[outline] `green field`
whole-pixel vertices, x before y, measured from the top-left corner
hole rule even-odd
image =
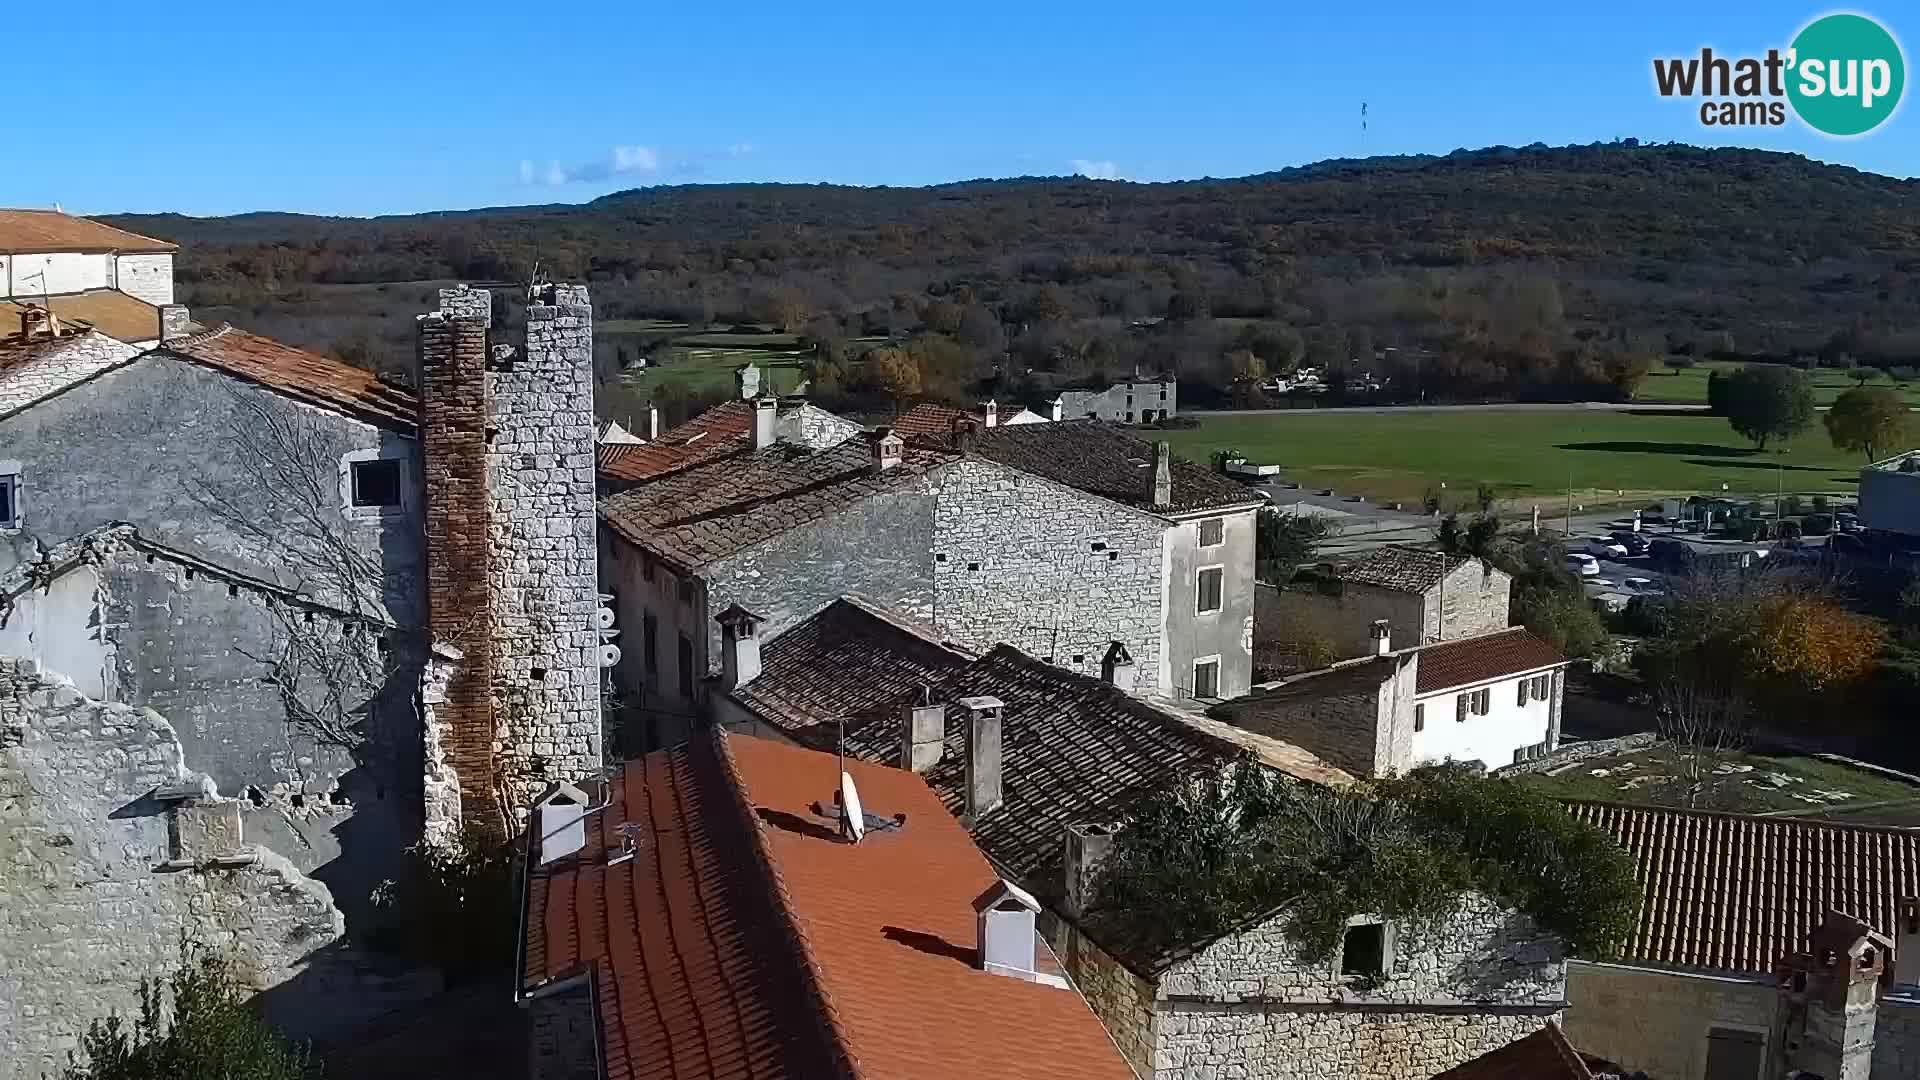
[[[1215,448],[1233,447],[1253,462],[1277,464],[1304,487],[1414,503],[1443,481],[1451,492],[1472,493],[1480,483],[1491,484],[1502,498],[1557,507],[1570,486],[1580,504],[1668,493],[1719,491],[1771,493],[1779,483],[1787,492],[1852,494],[1861,458],[1834,450],[1818,423],[1803,433],[1786,453],[1759,453],[1731,431],[1724,419],[1700,413],[1631,413],[1573,410],[1425,412],[1400,410],[1377,413],[1302,413],[1274,416],[1225,416],[1202,419],[1199,429],[1154,432],[1191,460],[1207,461]]]
[[[1642,381],[1634,400],[1654,403],[1697,404],[1706,402],[1708,377],[1713,370],[1733,370],[1743,366],[1736,363],[1711,362],[1677,370],[1660,365]],[[1813,386],[1817,406],[1830,406],[1839,394],[1859,384],[1847,373],[1833,368],[1818,368],[1807,373]],[[1885,374],[1876,371],[1873,378],[1866,383],[1870,386],[1891,386],[1901,391],[1912,405],[1920,406],[1920,382],[1899,383],[1891,381]]]
[[[707,330],[664,320],[606,320],[596,325],[596,335],[601,345],[649,351],[653,361],[647,368],[628,371],[621,376],[622,385],[647,397],[671,383],[696,396],[729,390],[737,368],[749,363],[760,365],[775,392],[792,391],[803,378],[800,366],[810,353],[799,344],[797,335],[776,332],[772,328]]]
[[[1903,780],[1836,761],[1794,754],[1729,751],[1716,756],[1696,806],[1747,813],[1786,812],[1793,816],[1821,816],[1863,823],[1912,825],[1920,814],[1920,788]],[[1605,755],[1580,762],[1554,775],[1527,774],[1518,781],[1558,797],[1674,806],[1681,795],[1672,751],[1655,748],[1624,754]]]

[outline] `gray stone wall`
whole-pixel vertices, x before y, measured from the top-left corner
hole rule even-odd
[[[1872,1076],[1892,1078],[1920,1076],[1920,999],[1902,996],[1883,998],[1877,1013],[1872,1054]]]
[[[1304,580],[1273,591],[1257,613],[1256,639],[1263,651],[1276,647],[1292,646],[1297,654],[1304,646],[1317,645],[1329,652],[1331,660],[1355,658],[1372,653],[1371,626],[1376,620],[1387,619],[1392,645],[1396,648],[1418,645],[1423,618],[1423,599],[1416,594],[1367,586]]]
[[[162,976],[175,965],[181,938],[218,950],[257,988],[284,987],[305,978],[308,960],[343,936],[344,921],[325,886],[303,875],[271,849],[254,848],[251,860],[224,867],[207,864],[171,868],[167,809],[151,793],[191,776],[180,744],[167,720],[148,710],[90,700],[64,680],[35,673],[24,662],[0,659],[0,1080],[26,1080],[59,1071],[88,1021],[114,1010],[128,1017],[138,1013],[137,982],[143,976]]]
[[[1119,381],[1103,391],[1066,391],[1062,393],[1062,420],[1084,419],[1089,416],[1116,423],[1135,423],[1163,419],[1178,413],[1178,391],[1176,383],[1170,380],[1165,382],[1151,381]]]
[[[1472,560],[1455,569],[1446,577],[1441,588],[1429,593],[1425,600],[1424,640],[1453,640],[1503,630],[1509,626],[1511,576],[1477,560]],[[1404,641],[1399,645],[1412,645],[1413,641]]]
[[[1243,729],[1294,744],[1357,776],[1377,776],[1404,771],[1411,765],[1413,693],[1417,681],[1418,653],[1409,653],[1378,661],[1360,662],[1352,673],[1335,672],[1310,678],[1329,682],[1328,688],[1318,692],[1291,690],[1282,683],[1254,690],[1252,694],[1214,707],[1209,714]]]
[[[779,441],[794,443],[816,449],[830,448],[863,431],[860,424],[810,404],[803,404],[795,406],[783,406],[777,414],[776,434]]]
[[[12,368],[0,373],[0,416],[4,416],[33,402],[131,359],[139,351],[133,346],[93,331],[33,363]]]
[[[1038,923],[1039,930],[1094,1013],[1098,1016],[1122,1055],[1138,1075],[1152,1077],[1155,1053],[1156,1005],[1154,984],[1134,973],[1085,935],[1078,927],[1052,911],[1042,909]]]
[[[934,514],[934,619],[956,641],[981,649],[1003,642],[1068,669],[1099,677],[1101,658],[1112,640],[1124,642],[1135,661],[1138,688],[1159,690],[1163,643],[1163,519],[983,460],[967,459],[948,467],[939,477]]]
[[[595,1017],[596,1004],[591,987],[583,983],[525,1002],[529,1031],[529,1080],[598,1080],[601,1075]]]
[[[1255,510],[1208,516],[1222,523],[1222,543],[1201,547],[1199,537],[1202,518],[1183,519],[1165,531],[1166,611],[1163,683],[1182,696],[1193,693],[1195,661],[1205,657],[1219,658],[1217,698],[1226,699],[1246,693],[1253,683],[1254,585],[1256,534]],[[1223,578],[1220,611],[1198,612],[1198,572],[1207,567],[1221,567]]]
[[[495,432],[487,460],[488,493],[492,504],[489,570],[494,626],[495,761],[506,801],[519,819],[551,781],[592,775],[602,767],[601,686],[598,637],[593,622],[598,607],[592,370],[592,312],[585,286],[550,285],[528,306],[525,348],[508,362],[491,364],[488,374]]]
[[[1781,995],[1770,978],[1723,978],[1676,972],[1576,961],[1569,965],[1568,986],[1569,1006],[1564,1027],[1569,1040],[1578,1048],[1654,1077],[1703,1077],[1706,1070],[1709,1034],[1714,1027],[1766,1034],[1774,1061],[1781,1050]]]
[[[1468,896],[1454,915],[1430,926],[1400,922],[1389,926],[1387,971],[1371,984],[1339,975],[1339,959],[1309,960],[1286,938],[1279,919],[1215,943],[1168,968],[1160,977],[1154,1074],[1155,1078],[1270,1077],[1332,1077],[1390,1080],[1435,1074],[1537,1029],[1565,1007],[1567,972],[1563,946],[1522,915],[1504,910],[1484,897]]]

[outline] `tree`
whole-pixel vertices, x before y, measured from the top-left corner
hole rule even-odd
[[[1890,387],[1869,387],[1861,386],[1846,391],[1839,396],[1823,419],[1834,446],[1838,449],[1863,453],[1869,462],[1875,458],[1877,449],[1886,449],[1903,443],[1907,435],[1910,412],[1903,395]]]
[[[91,1023],[61,1080],[305,1080],[319,1077],[321,1067],[304,1045],[292,1043],[265,1023],[246,1003],[244,990],[228,965],[217,957],[182,947],[181,966],[163,984],[158,980],[140,980],[140,1014],[129,1027],[116,1013]]]
[[[1660,684],[1655,694],[1656,729],[1681,785],[1677,802],[1690,809],[1699,805],[1712,783],[1713,772],[1726,753],[1745,741],[1747,709],[1740,689],[1725,679],[1706,677],[1706,672],[1674,672]]]
[[[1260,580],[1281,585],[1290,579],[1300,566],[1312,561],[1320,544],[1338,534],[1337,526],[1321,515],[1279,511],[1263,507],[1256,516],[1256,577]]]
[[[1716,410],[1726,416],[1732,428],[1764,451],[1770,441],[1790,439],[1811,424],[1815,412],[1813,392],[1806,374],[1784,366],[1753,364],[1727,376],[1723,397],[1723,408]]]
[[[894,348],[883,348],[874,351],[869,357],[878,383],[895,403],[896,411],[901,403],[922,393],[923,374],[917,360],[905,350]]]

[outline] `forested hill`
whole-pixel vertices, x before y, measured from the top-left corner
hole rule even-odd
[[[204,219],[159,214],[110,217],[117,225],[179,242],[188,301],[289,313],[315,284],[441,279],[524,280],[536,260],[553,278],[591,278],[604,315],[778,322],[795,329],[826,319],[853,337],[880,318],[913,325],[928,301],[944,297],[995,315],[1007,340],[974,343],[1024,351],[1033,368],[1088,369],[1141,360],[1178,368],[1192,361],[1192,346],[1130,346],[1113,328],[1149,316],[1259,321],[1338,355],[1355,339],[1439,349],[1481,343],[1494,355],[1517,350],[1549,357],[1580,341],[1608,341],[1655,355],[1711,341],[1711,351],[1784,355],[1842,348],[1868,362],[1913,365],[1920,350],[1920,185],[1779,153],[1620,143],[1579,147],[1494,148],[1448,155],[1330,162],[1242,179],[1146,184],[1052,177],[978,181],[918,189],[769,184],[656,187],[613,194],[584,205],[548,205],[362,219],[263,213]],[[1462,379],[1499,380],[1491,369]],[[1036,327],[1062,331],[1033,341]]]

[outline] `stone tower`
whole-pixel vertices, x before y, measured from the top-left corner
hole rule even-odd
[[[430,629],[445,658],[444,686],[429,698],[429,771],[437,749],[457,779],[462,818],[499,833],[514,830],[540,792],[553,781],[592,775],[602,766],[594,487],[591,308],[584,286],[542,285],[532,289],[522,344],[488,346],[492,296],[484,290],[443,289],[440,310],[419,319]]]

